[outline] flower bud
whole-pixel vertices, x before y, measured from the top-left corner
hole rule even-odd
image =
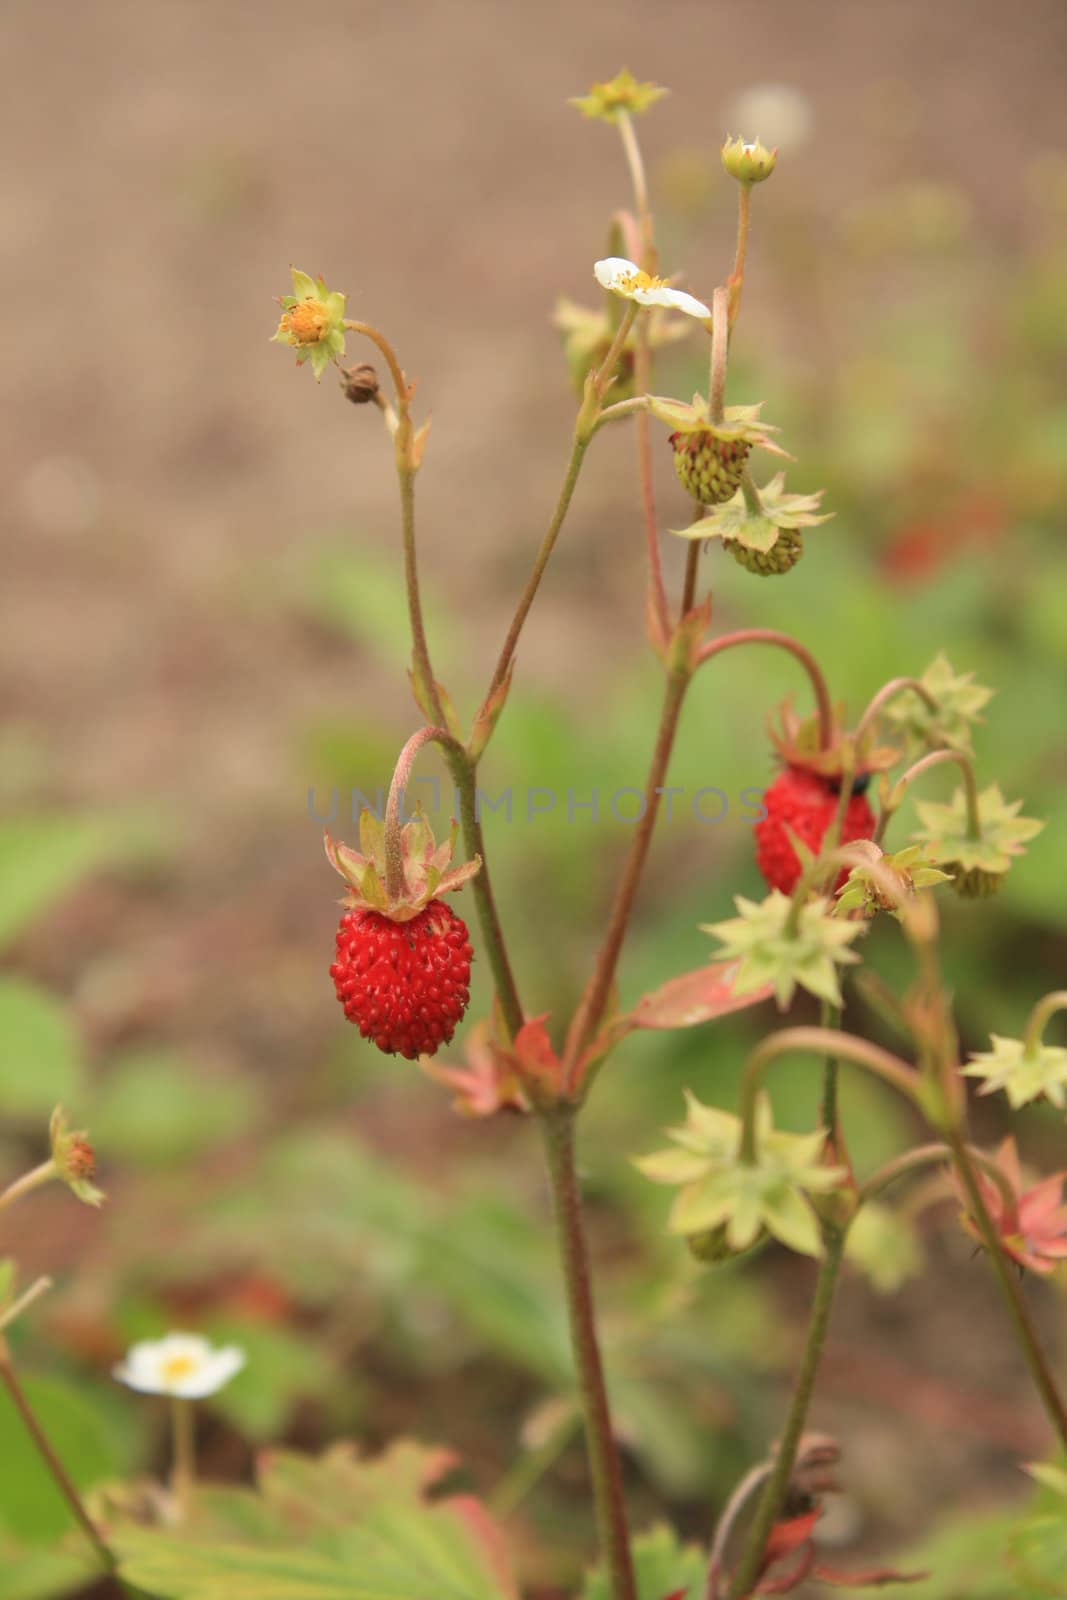
[[[739,1249],[731,1244],[728,1237],[728,1225],[724,1223],[714,1228],[684,1237],[686,1246],[694,1258],[706,1264],[718,1264],[748,1255],[766,1242],[769,1236],[766,1229],[761,1227],[754,1240]]]
[[[777,158],[777,149],[768,150],[758,139],[748,142],[741,139],[728,137],[721,149],[722,164],[727,173],[741,183],[747,186],[764,181],[773,173]]]
[[[358,405],[377,401],[379,393],[379,381],[374,367],[366,363],[360,363],[352,367],[342,370],[341,386],[346,399]]]
[[[95,1154],[84,1130],[70,1130],[62,1107],[57,1106],[50,1120],[50,1145],[55,1176],[68,1185],[77,1198],[90,1205],[99,1206],[104,1198],[102,1191],[95,1185],[96,1167]]]

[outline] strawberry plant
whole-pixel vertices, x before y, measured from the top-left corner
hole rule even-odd
[[[295,268],[274,338],[319,380],[337,366],[342,397],[379,421],[396,469],[413,694],[421,720],[401,747],[381,814],[363,809],[358,849],[327,834],[326,854],[346,888],[331,977],[346,1019],[381,1052],[420,1064],[412,1096],[438,1082],[490,1141],[505,1119],[522,1119],[542,1145],[588,1465],[589,1513],[600,1554],[584,1590],[589,1600],[745,1599],[819,1584],[853,1588],[938,1580],[888,1563],[848,1571],[821,1551],[818,1524],[842,1474],[843,1443],[811,1428],[811,1409],[846,1252],[885,1227],[887,1196],[920,1177],[957,1196],[964,1227],[985,1255],[1056,1444],[1067,1451],[1067,1409],[1055,1370],[1038,1336],[1021,1272],[1047,1276],[1067,1254],[1063,1175],[1030,1176],[1012,1138],[990,1153],[971,1137],[968,1081],[1018,1107],[1039,1099],[1062,1111],[1067,1095],[1067,1051],[1046,1038],[1067,992],[1037,996],[1020,1032],[962,1060],[943,970],[938,895],[959,895],[979,917],[1042,825],[977,769],[971,736],[991,693],[940,655],[921,673],[908,662],[861,707],[836,702],[800,610],[793,633],[760,624],[763,583],[751,583],[752,624],[716,632],[711,587],[722,548],[753,578],[789,581],[796,564],[831,559],[831,514],[752,397],[726,404],[756,199],[778,156],[757,140],[727,139],[721,162],[738,189],[737,245],[730,272],[702,298],[679,285],[661,259],[636,124],[664,92],[623,72],[574,102],[583,116],[618,132],[633,202],[612,217],[607,255],[592,265],[598,308],[561,307],[558,319],[579,401],[562,483],[481,698],[462,713],[436,672],[419,583],[416,489],[433,456],[429,420],[392,340],[372,322],[347,316],[349,297]],[[643,1177],[671,1192],[663,1227],[710,1275],[774,1242],[814,1264],[808,1325],[781,1430],[724,1500],[699,1546],[665,1525],[635,1531],[614,1399],[608,1383],[579,1164],[580,1140],[596,1138],[597,1110],[632,1034],[701,1028],[760,1006],[768,1029],[744,1062],[736,1111],[690,1094],[663,1147],[630,1152]],[[20,1379],[0,1330],[0,1378],[81,1528],[34,1592],[48,1593],[100,1566],[143,1593],[182,1600],[421,1599],[428,1594],[500,1600],[520,1594],[524,1577],[495,1516],[469,1490],[451,1453],[401,1441],[377,1456],[340,1444],[317,1456],[265,1451],[253,1487],[210,1487],[198,1477],[193,1404],[220,1392],[247,1362],[244,1351],[180,1332],[135,1343],[114,1375],[134,1390],[165,1397],[173,1415],[173,1467],[168,1481],[111,1482],[85,1498],[68,1474]],[[662,700],[628,847],[613,868],[613,895],[594,961],[571,1017],[545,1016],[512,957],[507,928],[524,911],[497,896],[491,870],[511,837],[479,785],[521,674],[520,647],[589,454],[606,428],[633,431],[644,543],[646,640]],[[730,905],[708,873],[708,959],[637,996],[619,993],[618,966],[649,869],[689,690],[735,652],[770,648],[795,662],[802,703],[779,707],[768,734],[781,768],[759,803],[752,845],[769,894]],[[994,1555],[1029,1591],[1057,1593],[1067,1536],[1062,1469],[1036,1465],[1037,1511],[1004,1531]],[[901,1098],[922,1137],[872,1173],[857,1175],[839,1089],[841,1071],[868,1074]],[[96,1206],[94,1150],[55,1113],[49,1157],[0,1193],[0,1212],[55,1178]],[[767,1084],[785,1060],[820,1063],[819,1121],[801,1133],[777,1126]],[[437,746],[452,779],[458,817],[440,844],[420,808],[407,809],[420,751]],[[654,355],[691,333],[700,344],[707,382],[689,399],[654,390]],[[877,919],[896,929],[912,972],[900,996],[865,972],[864,939]],[[846,1009],[865,980],[902,1042],[898,1050],[845,1026]],[[484,959],[494,985],[490,1013],[470,1020],[461,1060],[442,1059],[469,1009],[471,960]],[[664,530],[652,464],[658,448],[689,499],[687,523]],[[29,1315],[48,1283],[19,1288],[10,1265],[0,1283],[0,1329]],[[685,550],[681,591],[671,594],[662,557],[666,537]],[[774,1022],[797,1001],[818,1003],[818,1021]],[[899,812],[914,788],[920,827],[899,838]],[[791,485],[759,466],[767,455],[788,459]],[[468,924],[444,897],[463,892],[473,905]],[[350,343],[373,360],[342,368]]]

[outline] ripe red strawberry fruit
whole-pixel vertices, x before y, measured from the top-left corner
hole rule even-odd
[[[840,793],[838,781],[802,767],[786,765],[764,794],[767,816],[755,825],[757,863],[769,887],[790,895],[800,875],[801,863],[786,831],[791,830],[813,853],[817,853],[836,814]],[[864,792],[869,778],[865,775],[856,781],[844,816],[840,843],[844,844],[873,835],[877,823]]]
[[[466,925],[440,897],[459,888],[479,869],[480,860],[450,866],[456,835],[455,823],[449,839],[437,847],[430,826],[420,812],[399,831],[400,865],[391,881],[386,865],[386,827],[368,810],[360,818],[361,853],[326,836],[327,857],[346,882],[345,910],[336,937],[337,955],[329,971],[346,1016],[380,1050],[413,1059],[431,1054],[450,1040],[469,1003],[470,966],[473,953]]]
[[[469,1003],[470,965],[473,953],[465,923],[442,901],[434,898],[412,919],[398,923],[381,913],[365,909],[350,911],[343,916],[336,936],[337,958],[329,970],[346,1017],[383,1052],[400,1054],[409,1059],[434,1054],[441,1045],[449,1042]]]

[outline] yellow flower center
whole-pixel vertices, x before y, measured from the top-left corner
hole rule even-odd
[[[162,1377],[169,1383],[175,1383],[191,1375],[196,1370],[196,1363],[193,1358],[187,1355],[178,1355],[168,1358],[162,1365]]]
[[[303,346],[320,342],[328,328],[330,317],[326,306],[316,298],[308,298],[299,301],[281,316],[280,330],[288,335],[292,344]]]
[[[626,290],[663,288],[668,286],[666,280],[640,270],[628,276],[621,285]]]

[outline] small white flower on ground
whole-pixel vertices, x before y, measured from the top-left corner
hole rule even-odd
[[[678,310],[702,320],[710,319],[712,313],[703,302],[686,292],[672,288],[663,280],[646,273],[635,263],[625,258],[610,257],[597,261],[594,266],[594,276],[603,288],[648,307],[655,306]]]
[[[129,1387],[143,1393],[166,1395],[183,1399],[202,1399],[217,1393],[243,1368],[246,1358],[244,1351],[235,1346],[215,1348],[202,1336],[181,1332],[171,1332],[159,1341],[140,1341],[131,1347],[124,1360],[114,1367],[112,1375]]]

